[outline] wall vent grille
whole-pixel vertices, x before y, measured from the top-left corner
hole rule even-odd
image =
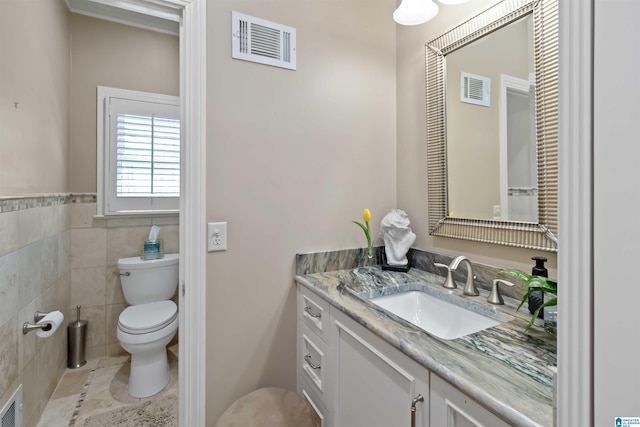
[[[4,406],[0,412],[0,427],[20,427],[22,423],[22,385],[19,386]]]
[[[296,29],[236,12],[232,12],[232,58],[239,59],[294,70],[296,69]]]
[[[463,102],[490,107],[490,78],[463,72],[461,74],[461,102]]]

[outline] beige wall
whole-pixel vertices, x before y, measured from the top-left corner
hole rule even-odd
[[[69,172],[71,192],[96,192],[96,86],[104,86],[179,96],[179,37],[159,33],[71,13],[70,18],[72,36],[71,123],[70,167]]]
[[[374,234],[383,215],[395,206],[395,25],[390,18],[396,5],[389,0],[284,1],[208,1],[207,37],[208,75],[207,217],[209,221],[228,221],[228,251],[207,255],[207,425],[213,425],[220,413],[237,398],[261,386],[280,386],[295,390],[296,323],[293,273],[295,253],[366,246],[364,235],[351,221],[360,219],[364,207],[371,209]],[[231,9],[297,28],[297,72],[231,59],[230,24]]]
[[[433,20],[423,25],[411,27],[397,26],[397,49],[396,53],[397,67],[397,193],[398,207],[407,211],[412,221],[412,226],[417,235],[416,247],[452,255],[466,254],[474,261],[486,263],[500,267],[519,267],[529,270],[532,263],[529,257],[540,254],[535,251],[454,239],[433,237],[428,234],[427,199],[425,71],[425,43],[440,35],[490,6],[496,0],[476,0],[465,4],[454,6],[440,5],[440,12]],[[554,275],[558,257],[552,253],[542,253],[549,258],[550,274]]]
[[[63,1],[37,0],[0,0],[0,196],[67,192],[68,188],[68,155],[70,51],[68,13]],[[23,425],[32,426],[36,424],[66,365],[66,331],[64,326],[48,339],[36,338],[35,331],[23,336],[21,326],[26,321],[32,322],[35,311],[61,310],[68,317],[70,282],[68,251],[69,241],[66,206],[55,200],[52,205],[25,199],[0,201],[0,373],[0,408],[4,405],[19,384],[23,385]]]
[[[19,385],[23,384],[23,425],[29,427],[36,424],[67,365],[67,340],[66,321],[69,317],[70,278],[69,257],[68,206],[63,204],[45,206],[40,204],[18,210],[6,211],[8,205],[16,201],[0,200],[0,400],[0,408],[4,405]],[[47,312],[59,309],[65,316],[65,323],[50,338],[39,338],[34,331],[23,336],[22,327],[23,322],[34,322],[35,311]],[[28,203],[21,199],[21,204]]]
[[[63,0],[1,0],[0,8],[0,195],[77,192],[96,192],[96,86],[100,85],[175,95],[179,95],[179,53],[177,37],[69,13]]]
[[[67,170],[68,166],[69,80],[70,76],[68,11],[62,0],[0,0],[0,195],[12,195],[42,193],[58,193],[68,191]]]

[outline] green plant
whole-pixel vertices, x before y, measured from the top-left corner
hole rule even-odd
[[[524,303],[528,301],[529,296],[534,292],[540,291],[550,293],[554,295],[554,297],[547,300],[539,307],[535,311],[532,315],[531,319],[525,329],[525,331],[530,329],[539,313],[544,307],[555,306],[557,305],[557,280],[551,279],[546,277],[528,274],[521,270],[517,269],[507,269],[502,271],[505,274],[521,279],[523,282],[523,286],[526,290],[526,291],[516,311],[520,309]]]

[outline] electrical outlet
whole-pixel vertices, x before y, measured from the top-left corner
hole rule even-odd
[[[227,251],[227,222],[209,222],[208,225],[207,230],[208,250],[209,252],[216,251]]]
[[[496,220],[500,220],[501,218],[501,205],[493,205],[493,219]]]

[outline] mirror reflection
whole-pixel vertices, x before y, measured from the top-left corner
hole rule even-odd
[[[535,79],[532,14],[529,14],[512,23],[446,55],[446,92],[445,96],[446,116],[448,215],[454,217],[533,222],[538,222],[535,102]]]
[[[427,141],[428,203],[429,233],[435,236],[557,252],[558,114],[558,0],[503,0],[428,42],[425,49]]]

